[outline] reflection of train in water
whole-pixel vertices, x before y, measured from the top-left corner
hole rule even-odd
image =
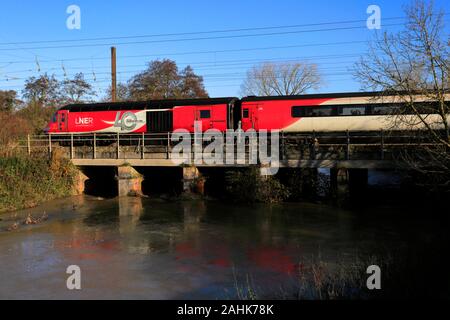
[[[61,108],[55,113],[46,130],[49,133],[143,133],[160,133],[183,129],[194,132],[194,121],[201,121],[202,130],[215,129],[222,131],[229,129],[279,130],[284,132],[341,131],[374,131],[392,128],[392,114],[396,114],[405,109],[395,96],[383,96],[379,93],[359,93],[318,94],[296,96],[229,98],[194,99],[186,100],[159,100],[136,102],[81,104],[68,105]],[[436,106],[424,97],[417,96],[418,107],[423,109],[429,123],[438,122],[438,116],[429,113]],[[405,120],[417,121],[413,115],[404,114]],[[404,129],[400,124],[396,129]],[[421,129],[422,124],[415,127]]]

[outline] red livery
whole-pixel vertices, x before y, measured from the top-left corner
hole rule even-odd
[[[66,105],[56,112],[46,130],[49,134],[84,133],[154,133],[171,132],[178,129],[184,129],[194,133],[194,122],[201,121],[202,130],[215,129],[222,131],[229,129],[281,130],[285,132],[340,131],[373,131],[389,129],[391,125],[388,120],[390,114],[403,106],[395,96],[384,96],[379,92],[366,93],[353,93],[322,94],[312,95],[267,97],[225,98],[179,100],[159,100],[136,102],[81,104]],[[420,103],[433,103],[425,97],[418,96],[416,100]],[[434,121],[434,115],[428,115],[429,121]]]

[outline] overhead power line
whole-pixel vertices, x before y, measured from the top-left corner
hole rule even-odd
[[[321,43],[315,43],[295,45],[281,46],[258,47],[252,48],[241,48],[231,49],[217,50],[197,51],[181,52],[163,53],[159,53],[132,55],[124,55],[117,58],[121,59],[130,58],[155,57],[160,57],[190,55],[206,54],[229,53],[236,52],[257,51],[262,50],[285,49],[308,47],[324,46],[343,45],[358,44],[367,43],[367,40],[359,40],[357,41],[329,42]],[[66,62],[77,61],[83,61],[90,60],[88,61],[101,60],[109,60],[110,58],[108,55],[103,57],[88,57],[76,58],[62,59]],[[34,61],[28,60],[18,60],[14,61],[6,61],[0,62],[8,65],[20,63],[34,63]],[[56,62],[60,63],[62,61],[59,59],[41,59],[40,63]]]
[[[224,83],[226,84],[214,85],[205,85],[206,89],[210,88],[227,87],[237,87],[241,86],[243,79],[239,78],[240,79],[229,79],[221,80],[207,81],[214,83]],[[97,81],[90,83],[94,88],[100,89],[109,87],[111,83],[111,78],[98,78]],[[326,84],[334,83],[338,83],[344,80],[352,80],[351,76],[347,75],[333,75],[332,78],[326,78]],[[17,84],[15,85],[0,85],[0,90],[9,89],[22,89],[24,84]],[[235,81],[237,83],[233,84],[228,83]]]
[[[246,72],[233,72],[229,73],[219,73],[207,74],[200,76],[205,78],[209,81],[217,79],[217,80],[224,79],[242,79],[247,78]],[[348,70],[340,68],[342,69],[327,70],[333,73],[321,72],[321,75],[325,76],[336,75],[349,74]],[[0,79],[0,82],[6,82],[22,80],[26,80],[29,78],[10,77],[6,77],[6,79]],[[118,72],[116,73],[120,75],[128,74],[132,73],[136,74],[140,71],[134,70]],[[69,74],[71,75],[63,74],[54,74],[55,77],[62,77],[67,76],[67,78],[73,77],[76,74]],[[106,75],[111,74],[110,72],[98,72],[97,75]],[[85,77],[85,80],[90,80],[95,81],[95,79],[89,77]]]
[[[154,34],[140,35],[122,36],[100,37],[87,38],[69,39],[43,40],[15,42],[6,42],[0,43],[0,45],[17,45],[30,44],[51,43],[78,42],[124,39],[149,38],[160,37],[182,36],[206,34],[252,31],[284,29],[319,26],[334,25],[356,23],[365,23],[367,19],[360,19],[358,20],[348,20],[305,24],[287,25],[256,27],[247,28],[225,29],[220,30],[198,31],[193,32],[171,33]],[[405,19],[405,17],[388,17],[383,19],[384,21],[388,21]]]
[[[230,70],[230,66],[231,67],[236,67],[231,69],[235,69],[241,66],[254,65],[259,63],[251,62],[242,62],[238,63],[216,63],[213,65],[205,65],[187,64],[193,66],[194,66],[195,71],[202,70]],[[46,68],[46,74],[52,71],[63,70],[67,71],[82,70],[78,72],[85,73],[92,73],[92,70],[96,71],[110,69],[110,66],[100,66],[88,68],[84,66],[82,67],[66,67],[62,70],[62,66],[58,66],[59,67]],[[324,65],[347,65],[352,64],[356,61],[352,60],[350,61],[342,61],[322,62],[318,65],[319,69]],[[31,68],[27,69],[19,70],[12,70],[7,72],[7,75],[16,75],[22,73],[32,73],[37,71]],[[138,67],[142,68],[135,72],[140,72],[145,71],[146,66],[142,64],[134,65],[126,65],[124,71],[129,71],[128,68],[134,68]],[[287,60],[283,58],[279,58],[278,62],[294,62],[297,60]],[[271,61],[277,61],[269,59],[261,59],[260,61],[261,63]],[[184,64],[178,64],[183,66]],[[84,69],[87,72],[83,72]]]
[[[368,28],[365,26],[355,26],[351,27],[342,27],[336,28],[316,29],[304,30],[290,31],[280,32],[264,33],[252,34],[230,35],[225,36],[203,37],[192,38],[176,39],[152,40],[144,41],[122,42],[109,43],[95,44],[83,44],[67,45],[51,46],[29,47],[22,47],[21,50],[53,49],[74,48],[92,47],[107,46],[112,46],[138,44],[161,43],[190,41],[211,40],[254,37],[279,35],[294,34],[304,33],[323,32],[332,31],[353,30],[357,29]],[[397,26],[403,25],[403,23],[396,23],[392,24],[385,24],[384,27]],[[18,49],[8,48],[0,48],[0,51],[13,51]]]
[[[334,62],[322,62],[319,64],[339,64],[343,62],[337,61],[342,58],[350,58],[360,56],[359,52],[354,54],[347,54],[337,55],[339,54],[329,55],[312,56],[302,57],[281,57],[273,58],[271,57],[255,59],[244,59],[222,60],[209,61],[187,62],[177,62],[177,65],[181,66],[185,66],[189,65],[194,67],[195,70],[199,70],[207,68],[221,67],[245,65],[258,64],[266,62],[293,62],[310,61],[334,59]],[[36,68],[28,68],[26,69],[5,71],[8,75],[12,75],[27,72],[36,72]],[[141,67],[143,72],[147,67],[144,63],[138,65],[134,64],[132,65],[123,65],[127,68],[132,67]],[[74,67],[70,68],[65,65],[65,70],[88,70],[89,68],[85,66],[83,67]],[[59,63],[57,67],[46,68],[46,72],[58,70],[61,70],[61,66]],[[110,66],[106,66],[90,67],[96,70],[110,68]],[[63,61],[65,64],[66,60]]]

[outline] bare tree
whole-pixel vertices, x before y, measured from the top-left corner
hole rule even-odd
[[[0,112],[5,112],[9,113],[13,111],[18,103],[17,94],[17,92],[13,90],[8,90],[6,91],[0,90]]]
[[[376,36],[374,41],[370,44],[368,53],[355,65],[355,76],[363,83],[363,88],[382,91],[387,95],[394,95],[396,100],[403,103],[403,107],[393,111],[391,125],[392,129],[408,130],[428,143],[419,146],[414,153],[414,157],[409,153],[404,153],[403,158],[413,168],[424,174],[437,173],[433,177],[439,176],[440,183],[449,185],[450,160],[449,101],[448,89],[449,81],[449,36],[444,27],[444,11],[436,11],[432,1],[428,2],[417,0],[412,5],[405,8],[407,20],[404,30],[397,33],[386,33]]]
[[[148,69],[132,77],[128,83],[128,95],[130,99],[135,100],[163,99],[180,98],[192,98],[209,97],[205,89],[203,83],[203,78],[196,75],[190,65],[180,72],[175,61],[166,59],[161,61],[151,61],[148,66]]]
[[[183,69],[180,74],[179,92],[179,96],[185,98],[205,98],[209,96],[203,84],[203,77],[196,75],[193,70],[189,65]]]
[[[247,76],[241,87],[241,91],[243,95],[271,96],[272,95],[294,95],[304,93],[311,89],[318,89],[322,83],[321,77],[317,69],[317,65],[305,62],[298,62],[292,63],[286,62],[284,63],[264,63],[254,67],[248,71]]]
[[[25,86],[23,90],[23,95],[27,102],[32,104],[38,107],[46,107],[57,104],[61,103],[60,87],[60,83],[54,75],[50,76],[44,74],[37,77],[39,78],[33,77],[28,78],[25,82]]]
[[[89,101],[95,95],[95,91],[93,90],[92,85],[85,80],[83,73],[77,73],[73,79],[66,79],[62,82],[61,87],[61,94],[63,99],[68,103],[76,103],[80,102]]]
[[[116,87],[116,100],[117,102],[121,102],[130,100],[130,97],[128,85],[125,83],[118,83]],[[112,93],[112,89],[110,85],[106,90],[106,94],[102,99],[103,102],[111,101]]]

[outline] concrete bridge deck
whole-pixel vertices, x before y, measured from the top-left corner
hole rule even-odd
[[[359,169],[391,169],[399,167],[399,164],[394,161],[384,160],[283,160],[279,162],[279,168],[336,168]],[[176,167],[181,165],[176,164],[170,159],[71,159],[72,163],[77,166],[117,166],[129,165],[135,167]],[[250,165],[246,164],[210,164],[203,163],[194,165],[198,167],[220,167],[225,168],[246,167]]]
[[[387,134],[383,132],[346,132],[333,133],[302,133],[289,135],[280,133],[276,150],[280,168],[395,168],[401,166],[401,153],[406,151],[413,152],[418,145],[424,145],[419,136],[409,136],[401,132]],[[170,134],[73,134],[63,135],[29,136],[27,140],[22,141],[20,146],[22,151],[31,155],[35,153],[46,153],[50,154],[57,149],[78,166],[120,166],[126,164],[133,166],[164,167],[171,167],[180,166],[178,161],[172,161],[177,155],[171,154],[177,142],[172,141]],[[231,164],[221,163],[211,164],[191,162],[187,164],[202,167],[241,167],[250,165],[248,159],[252,146],[258,145],[260,141],[258,136],[255,141],[245,140],[244,144],[245,156],[248,161],[244,164],[237,163]],[[194,159],[195,149],[198,145],[193,138],[190,143],[192,160]],[[236,154],[239,144],[237,138],[233,143],[232,148]],[[222,151],[225,160],[228,145],[224,143]],[[202,141],[201,149],[208,144],[208,141]],[[268,142],[269,156],[271,146]]]

